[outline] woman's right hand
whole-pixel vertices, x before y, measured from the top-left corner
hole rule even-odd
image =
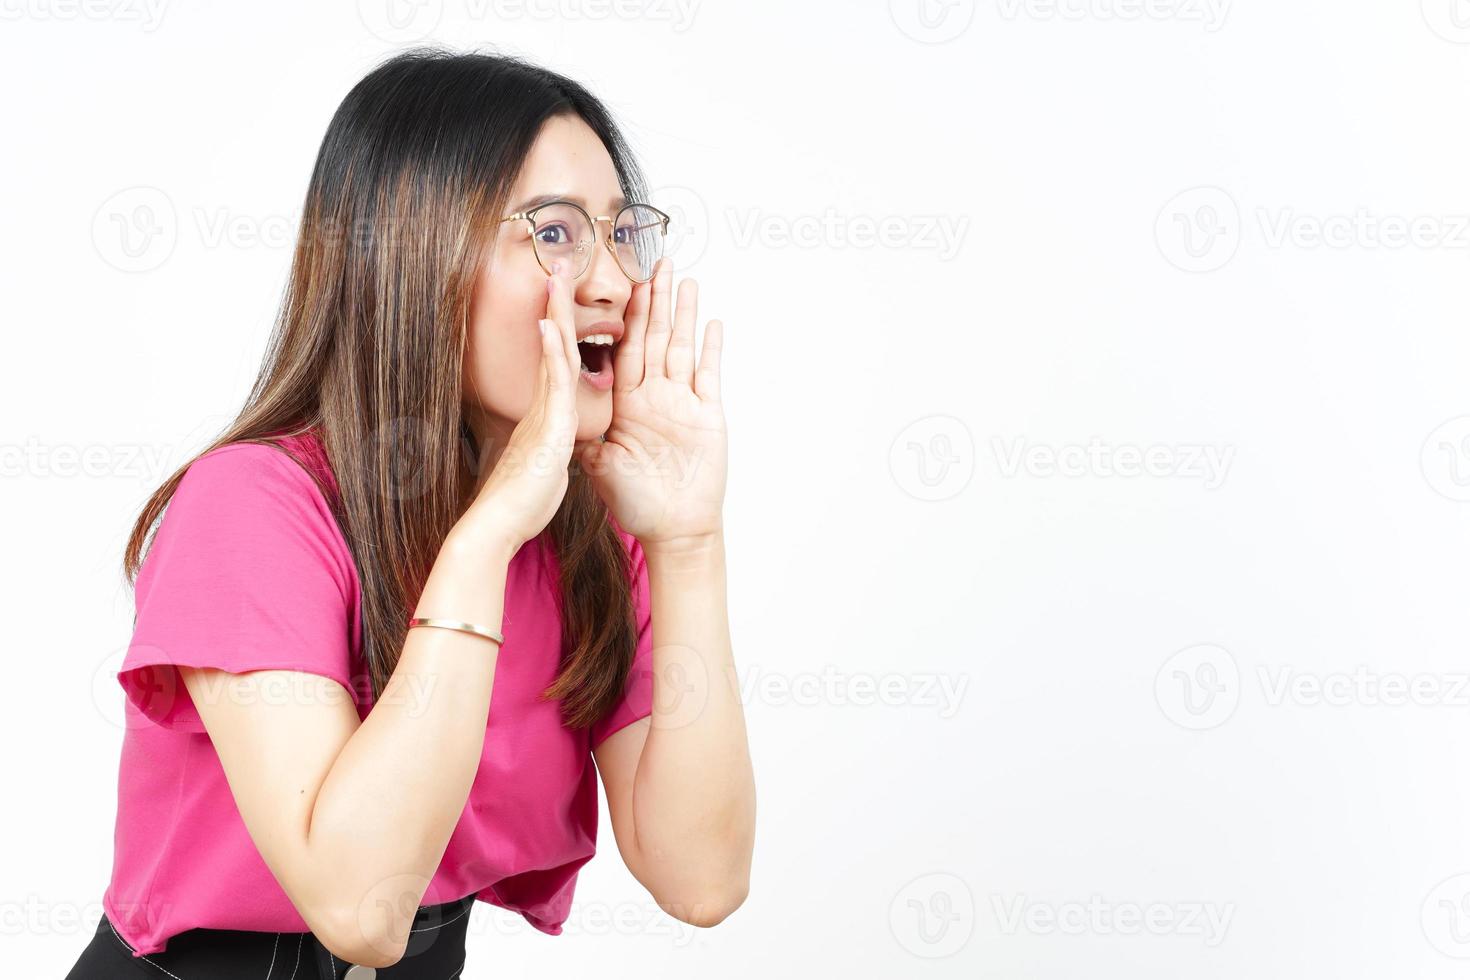
[[[579,423],[576,404],[580,365],[568,285],[561,271],[547,278],[548,293],[547,318],[541,321],[541,361],[528,410],[516,427],[493,469],[459,523],[464,527],[493,529],[514,551],[541,532],[556,514],[569,484],[569,467]]]

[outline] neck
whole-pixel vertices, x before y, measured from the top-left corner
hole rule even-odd
[[[478,462],[477,474],[470,492],[470,500],[474,499],[488,479],[504,450],[515,427],[515,423],[493,417],[482,411],[467,411],[465,418],[474,439],[474,457]]]
[[[470,495],[470,502],[474,499],[484,485],[504,451],[515,428],[518,423],[493,416],[481,409],[471,410],[467,408],[465,414],[467,424],[474,438],[476,457],[479,461],[478,471]],[[573,449],[574,458],[586,445],[588,441],[576,440]]]

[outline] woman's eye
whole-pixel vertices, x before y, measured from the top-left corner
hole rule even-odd
[[[567,244],[567,234],[565,226],[559,225],[539,226],[536,231],[537,239],[544,244],[552,245]]]

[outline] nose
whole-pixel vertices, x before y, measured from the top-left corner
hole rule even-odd
[[[601,221],[596,223],[595,243],[591,250],[588,267],[576,281],[576,294],[580,304],[624,307],[631,295],[632,283],[622,271],[608,238],[601,234]]]

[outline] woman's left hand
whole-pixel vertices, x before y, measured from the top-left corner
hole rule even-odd
[[[720,360],[723,326],[718,319],[707,323],[697,369],[694,346],[698,283],[687,278],[680,282],[671,316],[672,261],[663,258],[652,281],[634,286],[625,317],[625,332],[615,357],[611,423],[603,442],[592,442],[577,457],[619,525],[646,547],[704,540],[721,533],[727,466],[727,435],[720,394]]]

